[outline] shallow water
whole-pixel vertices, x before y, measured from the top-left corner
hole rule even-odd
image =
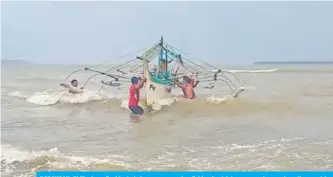
[[[93,81],[86,87],[88,91],[82,95],[69,95],[66,90],[59,87],[59,83],[72,71],[80,66],[37,65],[17,66],[2,64],[2,118],[1,122],[2,140],[1,171],[4,176],[34,176],[35,170],[48,169],[84,169],[99,170],[103,169],[122,170],[333,170],[333,66],[276,66],[261,68],[252,66],[238,67],[236,72],[242,79],[247,90],[237,99],[231,99],[217,92],[206,91],[199,86],[197,92],[198,100],[190,101],[181,99],[181,92],[178,88],[173,98],[162,100],[155,108],[154,113],[143,116],[140,122],[131,122],[127,108],[127,84],[120,88],[106,88],[99,94],[95,94],[100,86],[100,77]],[[82,74],[78,80],[83,82],[87,75]],[[215,88],[222,88],[222,85]]]

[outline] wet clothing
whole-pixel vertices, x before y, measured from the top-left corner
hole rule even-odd
[[[143,107],[142,109],[141,107],[137,105],[138,106],[128,106],[130,110],[131,110],[133,114],[137,114],[140,115],[144,113]]]
[[[128,105],[131,106],[137,106],[140,98],[139,89],[136,88],[136,85],[132,84],[130,87],[129,92],[130,93]]]
[[[130,94],[128,105],[129,109],[131,110],[133,114],[139,114],[139,115],[143,114],[144,110],[139,106],[138,105],[139,100],[140,98],[140,94],[139,89],[137,89],[135,84],[133,84],[131,85],[129,90]]]

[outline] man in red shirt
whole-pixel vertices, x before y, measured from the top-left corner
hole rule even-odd
[[[130,86],[129,90],[130,96],[129,94],[129,99],[128,106],[130,110],[131,110],[133,114],[137,114],[142,115],[144,111],[138,104],[138,103],[140,99],[140,94],[139,90],[143,87],[145,82],[146,82],[146,78],[143,78],[142,80],[136,77],[132,77],[131,80],[132,85]]]

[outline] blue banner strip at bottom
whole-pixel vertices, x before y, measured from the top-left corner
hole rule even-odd
[[[333,171],[329,171],[323,172],[325,171],[316,172],[310,171],[288,172],[215,172],[217,171],[211,172],[195,172],[191,171],[191,172],[186,171],[182,172],[111,172],[103,171],[99,172],[93,171],[41,171],[36,173],[36,177],[333,177]]]

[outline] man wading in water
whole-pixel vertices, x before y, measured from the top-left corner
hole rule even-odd
[[[177,78],[175,81],[176,85],[181,88],[184,94],[184,97],[188,99],[195,99],[195,94],[194,89],[197,85],[199,82],[198,80],[194,81],[196,80],[190,78],[186,76],[183,77],[184,83],[180,83]]]
[[[130,94],[129,99],[128,106],[130,110],[131,110],[133,114],[138,115],[142,115],[144,112],[143,108],[142,108],[138,105],[140,98],[140,91],[139,91],[144,85],[147,79],[145,78],[141,79],[139,76],[139,78],[135,77],[132,77],[131,80],[132,85],[130,86],[129,91]]]
[[[76,94],[85,92],[83,91],[83,87],[79,88],[78,87],[78,81],[75,79],[74,78],[71,82],[71,85],[70,85],[66,83],[62,83],[59,85],[69,89],[69,93]]]

